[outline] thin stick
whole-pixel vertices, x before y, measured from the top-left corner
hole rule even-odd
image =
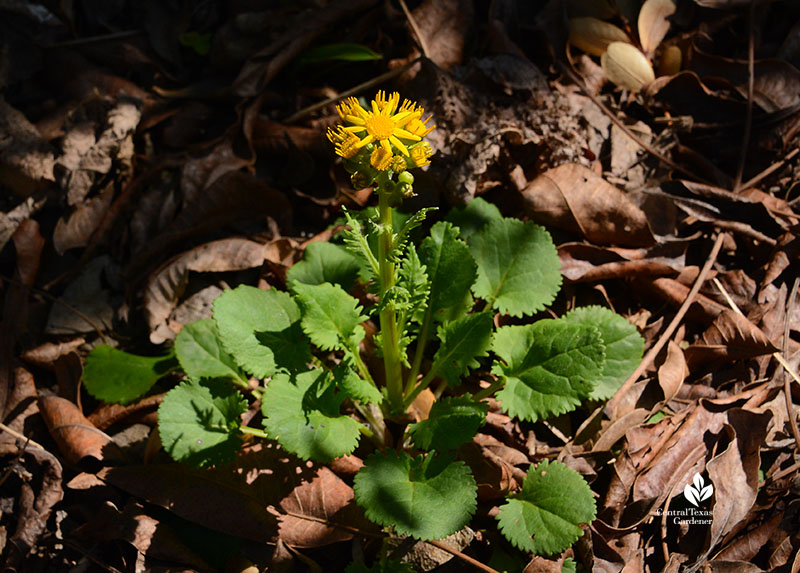
[[[746,182],[742,184],[740,190],[743,191],[754,187],[765,178],[781,167],[787,162],[795,157],[800,151],[800,149],[795,148],[782,159],[774,163]]]
[[[649,366],[674,333],[697,295],[717,257],[725,237],[725,233],[720,233],[717,238],[707,259],[686,299],[664,332],[656,343],[650,350],[636,369],[619,389],[607,404],[608,411],[614,412],[621,398],[633,385]]]
[[[417,58],[401,67],[387,72],[347,90],[337,95],[307,107],[284,119],[283,123],[288,124],[293,123],[306,117],[316,111],[340,100],[345,97],[351,96],[389,80],[396,76],[401,74],[422,60],[422,58]]]
[[[398,0],[399,3],[417,40],[417,42],[424,56],[427,58],[429,57],[429,52],[424,38],[413,17],[406,4],[405,0]]]
[[[7,432],[17,438],[23,440],[28,444],[38,449],[45,450],[43,446],[33,440],[14,430],[8,426],[0,422],[0,430]]]
[[[480,570],[489,573],[499,573],[498,571],[455,549],[438,540],[431,540],[426,542],[454,556],[459,558]]]
[[[754,47],[755,39],[754,24],[756,0],[751,0],[749,15],[749,32],[748,55],[748,94],[744,130],[741,150],[739,162],[733,188],[734,193],[740,191],[742,186],[741,184],[745,166],[751,133],[752,125],[753,104],[754,94]]]

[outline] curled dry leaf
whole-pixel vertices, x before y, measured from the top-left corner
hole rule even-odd
[[[423,37],[429,52],[428,56],[436,65],[445,70],[462,63],[463,59],[463,52],[466,41],[466,32],[472,19],[472,2],[468,0],[427,0],[413,11],[413,17]]]
[[[612,24],[593,17],[583,17],[569,19],[569,43],[574,46],[593,56],[603,56],[611,42],[621,42],[630,43],[628,36],[623,30]]]
[[[625,42],[612,42],[601,57],[601,65],[610,81],[620,87],[633,92],[639,92],[656,78],[652,65],[645,55],[637,48]]]
[[[644,212],[629,199],[627,195],[584,166],[573,163],[550,169],[529,183],[522,193],[526,209],[532,218],[545,225],[551,225],[580,235],[595,244],[612,244],[629,247],[640,247],[652,245],[655,241]]]
[[[673,0],[646,0],[639,13],[638,20],[638,29],[641,46],[647,55],[652,55],[667,33],[671,24],[668,19],[676,10],[676,6]]]
[[[58,445],[61,452],[70,464],[77,464],[84,458],[89,456],[101,461],[108,459],[121,459],[121,454],[113,443],[111,437],[98,429],[83,415],[75,404],[63,398],[55,396],[44,396],[39,398],[39,409],[52,437]]]

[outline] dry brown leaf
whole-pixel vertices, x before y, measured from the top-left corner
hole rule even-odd
[[[686,360],[690,371],[695,372],[701,368],[707,371],[723,363],[774,353],[777,349],[761,330],[744,317],[732,310],[726,308],[714,321],[698,340],[686,349]]]
[[[447,70],[463,62],[463,52],[466,40],[466,31],[472,20],[473,9],[471,0],[426,0],[413,11],[412,15],[423,37],[428,49],[428,57],[443,70]]]
[[[639,92],[655,79],[655,75],[652,65],[645,55],[637,48],[630,44],[622,42],[613,42],[608,45],[606,52],[601,57],[601,65],[609,80],[616,85],[632,92]]]
[[[101,479],[135,496],[160,506],[183,518],[211,529],[247,539],[262,542],[271,539],[277,530],[277,520],[251,492],[221,473],[196,469],[176,464],[159,465],[152,464],[104,468],[97,474]]]
[[[80,412],[75,404],[63,398],[55,396],[41,396],[39,400],[39,409],[52,437],[58,445],[61,452],[70,464],[78,464],[84,457],[92,457],[98,460],[120,460],[122,455],[113,443],[111,437],[98,429]]]
[[[689,372],[683,350],[674,341],[670,340],[667,349],[667,355],[662,365],[658,368],[657,375],[658,382],[664,394],[664,403],[668,402],[676,395]]]
[[[279,536],[288,546],[304,548],[314,548],[352,539],[353,535],[352,530],[336,526],[343,525],[349,528],[356,528],[365,521],[359,509],[354,505],[353,489],[326,467],[321,466],[314,477],[310,482],[305,482],[296,488],[280,502],[280,508],[287,513],[279,518]]]
[[[650,249],[626,249],[624,253],[617,249],[596,246],[584,243],[566,243],[559,245],[558,250],[562,274],[569,282],[593,282],[615,278],[648,277],[677,274],[684,266],[687,243],[674,242],[660,245]]]
[[[573,163],[550,169],[532,181],[522,192],[527,213],[540,223],[553,226],[576,233],[596,244],[611,244],[629,247],[651,246],[655,241],[644,212],[629,199],[627,195],[584,166]]]
[[[187,284],[190,272],[222,272],[247,269],[260,266],[268,253],[269,246],[247,239],[234,237],[208,243],[177,256],[163,265],[158,271],[151,276],[144,294],[145,312],[151,331],[151,341],[157,344],[164,341],[171,331],[164,328],[166,321],[176,306]]]
[[[630,43],[630,39],[622,29],[608,22],[592,17],[582,17],[569,19],[569,43],[589,54],[595,56],[602,56],[611,42],[625,42]]]
[[[4,99],[0,98],[0,131],[3,135],[0,145],[0,182],[19,196],[27,197],[46,186],[47,182],[55,181],[54,170],[55,161],[53,149],[43,141],[36,127],[19,111],[6,103]]]
[[[100,225],[110,208],[114,194],[114,183],[109,183],[98,195],[78,205],[70,214],[62,216],[57,223],[53,235],[53,246],[60,255],[72,248],[83,247],[87,245],[92,235]]]
[[[646,0],[642,6],[638,18],[638,28],[640,43],[645,53],[651,57],[669,30],[670,24],[668,19],[676,10],[676,6],[673,0]]]

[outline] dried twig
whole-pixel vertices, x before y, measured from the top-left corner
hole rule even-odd
[[[499,573],[497,570],[485,565],[473,558],[445,544],[438,540],[431,540],[425,542],[434,546],[459,558],[480,570],[489,573]]]
[[[415,36],[420,49],[425,57],[429,58],[429,51],[423,35],[417,25],[415,20],[412,15],[407,6],[405,0],[398,0],[398,1]]]

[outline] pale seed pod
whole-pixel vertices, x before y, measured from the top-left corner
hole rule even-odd
[[[591,17],[569,19],[569,43],[590,55],[597,56],[602,56],[611,42],[631,42],[623,30],[613,24]]]
[[[637,92],[655,79],[654,71],[650,62],[642,52],[631,44],[620,42],[612,42],[605,53],[601,57],[601,65],[609,80],[618,86],[633,92]]]

